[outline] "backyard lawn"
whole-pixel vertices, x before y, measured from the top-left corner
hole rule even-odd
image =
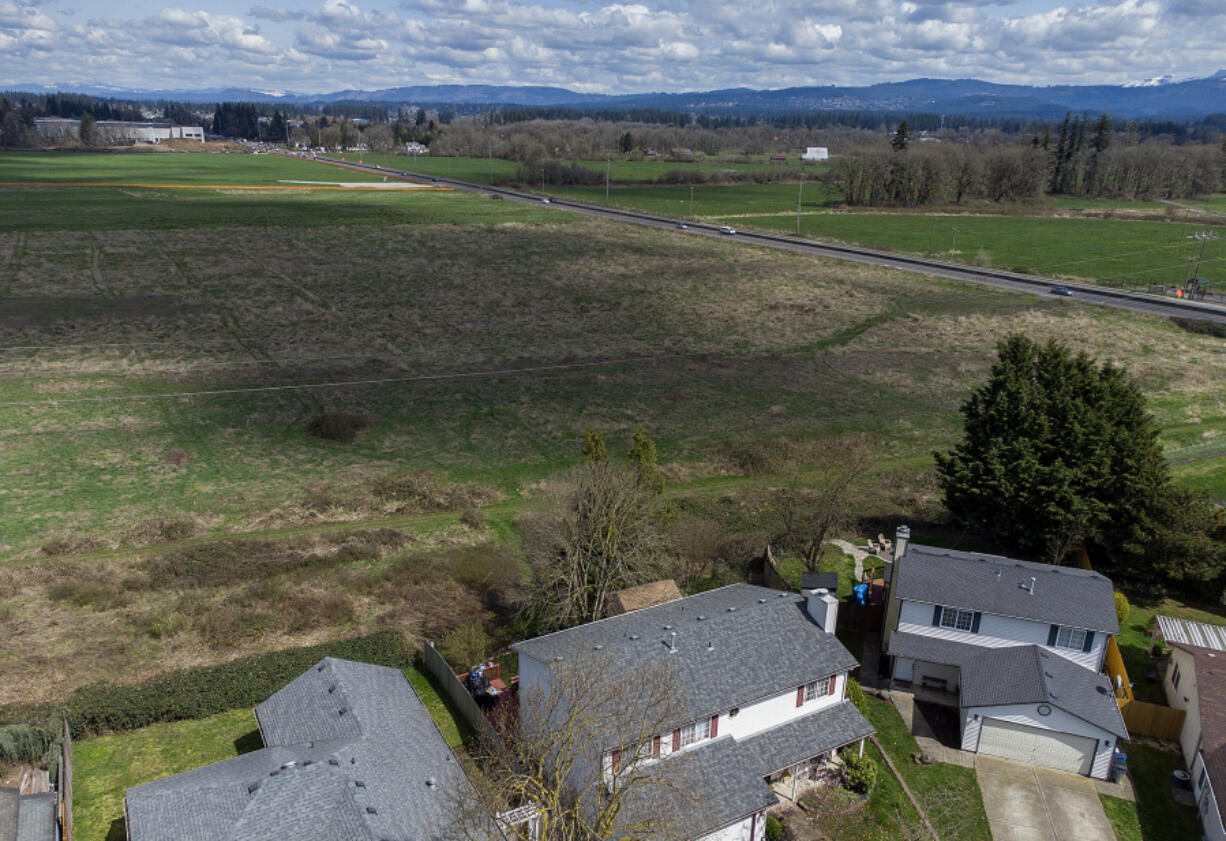
[[[888,701],[869,696],[867,717],[877,729],[877,738],[892,760],[943,841],[991,841],[990,829],[974,769],[939,763],[923,766],[912,762],[911,754],[919,751],[918,745],[898,712]]]
[[[1182,619],[1216,625],[1226,625],[1226,609],[1220,606],[1202,605],[1179,601],[1170,597],[1158,600],[1134,601],[1127,619],[1122,624],[1117,641],[1134,689],[1135,696],[1138,700],[1162,704],[1166,703],[1161,681],[1161,667],[1157,660],[1148,654],[1151,630],[1150,622],[1155,615],[1160,614]],[[1158,672],[1157,679],[1151,680],[1145,676],[1148,669]]]
[[[1108,796],[1101,797],[1107,816],[1111,820],[1118,841],[1182,841],[1201,837],[1201,828],[1194,808],[1176,803],[1171,796],[1171,782],[1172,772],[1184,766],[1180,754],[1132,743],[1127,750],[1129,770],[1138,798],[1136,803]]]
[[[253,710],[239,709],[200,719],[156,724],[137,730],[78,741],[73,745],[73,813],[76,841],[123,841],[125,837],[123,798],[128,788],[263,748]],[[411,684],[450,746],[457,749],[470,731],[463,722],[454,717],[430,676],[415,669],[405,669]]]

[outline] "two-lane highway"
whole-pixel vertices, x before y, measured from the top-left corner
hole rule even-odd
[[[1201,319],[1226,324],[1226,307],[1216,305],[1081,284],[999,270],[980,268],[911,256],[754,231],[738,231],[733,234],[721,233],[718,226],[685,220],[686,229],[677,227],[681,220],[621,209],[605,207],[549,196],[547,203],[542,196],[511,189],[478,184],[440,176],[432,176],[329,158],[311,158],[325,164],[447,187],[483,195],[498,195],[504,199],[547,206],[555,209],[623,222],[676,230],[678,235],[715,237],[828,258],[903,270],[925,275],[970,282],[1034,294],[1049,295],[1054,286],[1062,286],[1072,290],[1074,299],[1087,303],[1168,317]]]

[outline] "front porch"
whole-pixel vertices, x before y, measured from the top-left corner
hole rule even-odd
[[[853,750],[863,755],[864,742],[862,738],[858,743],[853,743],[829,751],[768,775],[765,779],[779,800],[780,805],[793,806],[808,792],[832,784],[837,784],[842,774],[843,762],[840,756],[840,751]]]

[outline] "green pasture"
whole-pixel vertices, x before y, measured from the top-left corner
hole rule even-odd
[[[0,182],[104,182],[194,185],[226,185],[273,186],[289,180],[362,182],[380,180],[378,176],[275,154],[156,152],[142,151],[104,152],[56,151],[48,152],[0,151]]]
[[[811,213],[820,209],[834,197],[830,187],[818,181],[796,183],[701,184],[693,186],[693,200],[691,205],[691,187],[687,185],[621,187],[610,191],[609,205],[677,218],[693,218],[711,221],[729,221],[753,215],[770,214],[786,214],[794,230],[797,202],[801,202],[802,213]],[[559,187],[547,189],[552,195],[605,205],[604,187]]]

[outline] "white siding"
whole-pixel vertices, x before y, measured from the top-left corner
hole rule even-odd
[[[972,633],[932,625],[934,604],[904,600],[901,604],[898,625],[899,632],[921,635],[990,648],[995,648],[1032,644],[1043,646],[1047,650],[1065,657],[1083,667],[1096,672],[1101,669],[1108,635],[1096,631],[1090,652],[1047,646],[1050,624],[984,613],[981,618],[979,633]]]
[[[786,722],[842,702],[845,690],[846,674],[839,674],[836,678],[834,692],[796,707],[797,687],[791,687],[774,695],[741,707],[736,717],[731,717],[728,710],[719,715],[718,736],[728,735],[741,739]]]
[[[1169,705],[1174,708],[1185,710],[1185,718],[1181,733],[1180,742],[1186,764],[1191,767],[1200,737],[1199,708],[1194,658],[1189,653],[1178,648],[1171,648],[1172,656],[1164,677],[1164,688]],[[1174,687],[1173,678],[1176,666],[1178,666],[1180,677],[1179,688]]]
[[[895,659],[894,670],[894,679],[909,682],[913,680],[915,661],[905,658],[899,658]]]
[[[1036,704],[967,708],[963,725],[963,750],[977,751],[981,727],[981,722],[974,721],[974,715],[978,714],[981,719],[992,718],[1032,727],[1057,731],[1095,739],[1098,743],[1090,774],[1094,778],[1106,779],[1115,746],[1115,736],[1085,721],[1054,707],[1048,716],[1038,715]]]
[[[948,692],[957,692],[960,685],[960,669],[954,666],[935,664],[922,661],[914,661],[912,686],[924,687],[924,678],[929,677],[944,680]]]
[[[1202,757],[1198,754],[1195,760],[1190,766],[1193,791],[1197,799],[1197,807],[1206,838],[1210,841],[1226,841],[1226,829],[1214,795],[1211,783],[1207,782],[1203,789],[1198,784],[1203,765]]]
[[[764,813],[747,817],[742,820],[700,837],[697,841],[764,841],[766,817]]]

